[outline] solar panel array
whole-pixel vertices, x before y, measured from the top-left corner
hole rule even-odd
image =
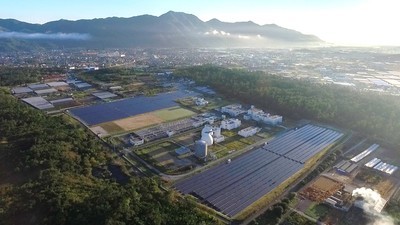
[[[290,131],[273,140],[267,145],[268,149],[264,146],[245,154],[233,160],[228,164],[221,164],[206,171],[179,182],[174,186],[180,191],[185,194],[191,194],[204,201],[204,203],[229,216],[234,216],[272,190],[304,167],[304,160],[308,159],[339,138],[342,134],[332,130],[311,125],[307,125],[299,129]]]
[[[112,102],[90,106],[83,107],[70,110],[71,114],[89,126],[102,123],[120,119],[165,108],[173,107],[179,105],[173,100],[186,97],[193,96],[193,94],[188,94],[184,92],[177,91],[175,92],[161,94],[156,96],[148,97],[143,96],[130,98]]]
[[[263,148],[269,151],[277,154],[297,161],[301,163],[305,163],[309,159],[333,143],[340,138],[344,134],[330,129],[312,125],[309,124],[298,129],[294,129],[275,139],[266,144]]]

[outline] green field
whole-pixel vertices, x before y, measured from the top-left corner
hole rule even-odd
[[[112,122],[108,122],[106,123],[100,124],[101,127],[109,133],[109,134],[123,131],[123,128],[122,128],[116,124]]]
[[[328,213],[329,211],[329,207],[325,205],[316,203],[314,203],[310,205],[310,207],[306,210],[305,214],[313,218],[317,219],[325,217]]]
[[[154,115],[164,120],[165,121],[171,121],[194,115],[195,113],[189,110],[177,106],[175,107],[169,108],[156,111],[152,112]]]
[[[287,224],[296,225],[300,224],[303,225],[313,225],[316,223],[312,221],[311,221],[304,217],[300,215],[295,212],[293,212],[286,218],[285,222],[289,223]]]
[[[140,155],[146,155],[158,150],[160,150],[162,149],[166,151],[171,151],[176,149],[180,147],[179,146],[171,142],[167,141],[162,143],[161,143],[138,149],[137,152]]]

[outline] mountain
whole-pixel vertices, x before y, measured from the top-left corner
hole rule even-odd
[[[43,24],[32,24],[10,19],[0,19],[0,51],[24,49],[23,50],[42,48],[79,47],[89,48],[164,47],[271,47],[317,45],[323,42],[314,35],[306,35],[299,32],[281,27],[274,24],[259,25],[250,21],[233,23],[222,22],[216,19],[205,22],[193,15],[179,12],[170,11],[158,17],[149,15],[144,15],[127,18],[109,17],[111,18],[72,21],[66,20],[53,21]]]

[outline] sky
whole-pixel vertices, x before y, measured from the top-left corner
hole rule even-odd
[[[283,27],[296,30],[306,34],[313,34],[325,41],[335,44],[364,46],[369,45],[400,45],[400,31],[398,23],[400,19],[400,0],[273,0],[160,0],[0,0],[0,18],[10,18],[33,23],[41,23],[62,19],[73,20],[112,17],[129,17],[146,14],[158,16],[171,10],[193,14],[205,21],[215,18],[227,22],[252,21],[262,25],[273,23]]]

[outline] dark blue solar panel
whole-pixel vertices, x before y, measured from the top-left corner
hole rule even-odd
[[[342,134],[335,131],[317,126],[307,125],[296,130],[292,130],[272,140],[269,144],[250,152],[246,153],[235,159],[229,164],[221,164],[201,173],[182,181],[178,182],[175,186],[178,190],[185,194],[192,194],[198,197],[218,210],[229,216],[234,216],[282,183],[304,167],[304,162],[340,138]]]
[[[189,94],[184,92],[177,91],[177,92],[166,93],[151,97],[144,97],[144,96],[129,98],[112,102],[90,106],[83,107],[70,110],[71,114],[89,126],[102,123],[125,118],[128,117],[153,111],[176,106],[178,105],[175,101],[176,99],[193,96],[193,93]]]

